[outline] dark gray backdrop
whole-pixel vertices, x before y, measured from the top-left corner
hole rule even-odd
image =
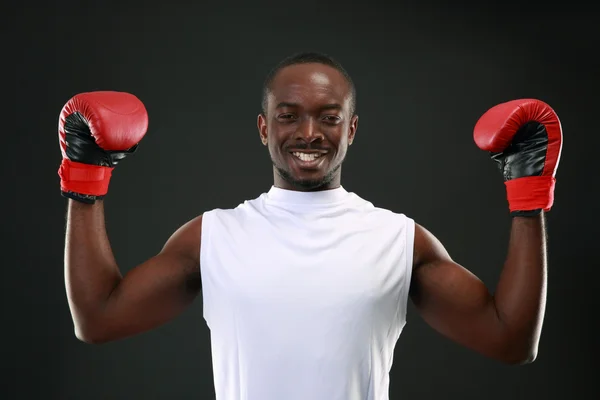
[[[3,241],[3,390],[9,399],[213,399],[209,333],[202,318],[200,299],[180,317],[159,329],[133,338],[100,346],[85,345],[75,338],[64,290],[63,263],[65,200],[59,196],[57,120],[62,105],[75,93],[96,90],[116,90],[133,92],[146,104],[150,118],[149,130],[137,153],[117,167],[106,203],[109,236],[123,272],[158,252],[169,235],[189,218],[214,207],[231,207],[268,189],[272,182],[270,162],[256,130],[262,81],[269,68],[283,57],[301,50],[324,51],[339,59],[354,77],[358,91],[359,130],[343,170],[343,185],[378,206],[406,213],[434,232],[457,260],[494,288],[506,251],[509,223],[503,183],[491,160],[473,144],[472,129],[478,117],[494,104],[520,97],[538,97],[553,106],[562,120],[565,138],[556,191],[556,206],[548,216],[550,264],[547,313],[537,362],[523,367],[506,367],[457,346],[427,327],[410,306],[408,324],[398,343],[392,375],[391,399],[452,399],[589,398],[595,389],[596,289],[599,263],[596,254],[598,186],[597,182],[598,108],[597,15],[570,1],[561,5],[505,3],[471,7],[430,2],[353,4],[304,1],[246,5],[152,2],[133,4],[122,2],[48,2],[41,6],[25,3],[9,14],[3,64],[7,68],[8,100],[2,163]]]

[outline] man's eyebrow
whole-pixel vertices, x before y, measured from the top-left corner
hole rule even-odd
[[[332,110],[334,109],[339,110],[343,108],[341,104],[335,103],[330,103],[324,105],[319,108],[322,110]],[[276,108],[286,108],[286,107],[290,108],[294,108],[300,106],[296,103],[286,102],[281,102],[277,104]]]
[[[299,106],[295,103],[285,102],[279,102],[281,103],[277,104],[276,108],[282,108],[289,107],[291,108]]]
[[[319,107],[323,110],[328,110],[335,109],[339,110],[343,108],[342,105],[341,105],[337,103],[332,103],[324,105],[321,107]]]

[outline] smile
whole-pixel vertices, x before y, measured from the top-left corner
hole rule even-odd
[[[296,152],[292,152],[292,155],[301,160],[302,161],[313,161],[322,156],[324,154],[320,153],[312,153]]]

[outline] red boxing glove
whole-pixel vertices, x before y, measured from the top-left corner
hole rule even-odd
[[[61,151],[63,158],[58,172],[61,179],[61,192],[63,196],[87,203],[92,203],[106,195],[113,169],[119,161],[136,150],[139,143],[146,133],[148,125],[147,112],[142,102],[132,94],[122,92],[101,91],[78,94],[68,101],[61,111],[59,119],[59,138]]]
[[[477,122],[474,129],[474,140],[479,148],[490,152],[492,158],[498,163],[504,178],[509,206],[512,215],[531,215],[550,210],[554,201],[555,176],[558,166],[562,149],[562,129],[558,116],[550,106],[543,102],[535,99],[519,99],[497,105],[488,110]]]

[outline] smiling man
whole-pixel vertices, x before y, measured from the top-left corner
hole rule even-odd
[[[311,54],[286,60],[268,76],[263,93],[263,113],[258,116],[258,127],[263,144],[267,145],[274,165],[274,186],[291,190],[319,190],[339,187],[341,182],[341,167],[346,155],[348,145],[352,144],[358,123],[358,117],[355,113],[356,95],[354,86],[348,74],[332,60],[316,55]]]
[[[552,207],[556,171],[562,147],[562,132],[557,115],[541,100],[515,100],[494,106],[475,124],[475,142],[501,166],[512,222],[506,258],[502,271],[494,294],[474,275],[453,260],[435,236],[403,213],[379,208],[341,185],[342,163],[358,129],[355,86],[343,67],[325,54],[305,53],[283,60],[266,79],[262,111],[257,122],[260,137],[273,162],[274,183],[260,196],[231,209],[215,209],[204,212],[175,231],[161,251],[122,276],[111,249],[104,223],[103,200],[116,164],[135,150],[148,128],[145,106],[132,94],[113,92],[85,93],[74,97],[63,108],[58,125],[63,160],[59,171],[62,194],[69,199],[65,254],[66,288],[77,337],[87,343],[105,343],[144,332],[173,319],[201,293],[204,317],[211,331],[216,400],[379,400],[388,399],[389,377],[395,345],[405,325],[408,300],[412,299],[422,317],[438,332],[483,355],[508,364],[530,363],[536,358],[545,307],[546,291],[546,247],[544,213]]]

